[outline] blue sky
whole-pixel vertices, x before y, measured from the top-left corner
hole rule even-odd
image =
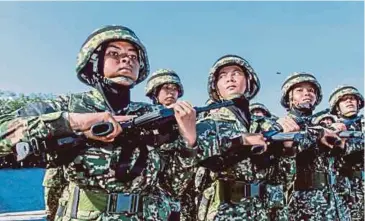
[[[338,84],[352,84],[364,92],[364,2],[358,2],[35,2],[0,2],[0,47],[2,51],[0,55],[0,89],[26,93],[54,93],[81,92],[89,89],[76,78],[75,69],[76,57],[81,45],[91,32],[102,25],[119,24],[127,26],[134,30],[147,47],[152,72],[158,68],[172,68],[181,76],[186,92],[183,98],[197,105],[203,105],[207,98],[207,81],[209,69],[216,59],[225,54],[237,54],[246,58],[257,72],[261,81],[261,90],[255,100],[263,103],[279,116],[285,113],[279,103],[281,86],[286,77],[294,71],[305,71],[314,73],[323,86],[324,100],[316,110],[321,110],[327,107],[329,94]],[[132,100],[150,102],[144,95],[145,81],[132,90]],[[277,75],[277,70],[283,74]]]

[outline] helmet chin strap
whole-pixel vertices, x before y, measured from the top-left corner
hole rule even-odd
[[[105,82],[101,81],[97,81],[96,85],[95,83],[95,88],[100,92],[103,97],[105,102],[111,111],[113,115],[117,115],[124,114],[128,108],[130,103],[130,86],[125,86],[114,83],[105,84]]]
[[[109,80],[115,83],[120,85],[120,82],[124,82],[125,84],[123,85],[129,85],[131,89],[132,88],[133,88],[135,84],[134,80],[129,77],[123,76],[119,76],[117,77],[109,78]]]
[[[360,111],[356,110],[358,111],[351,111],[344,113],[341,112],[338,106],[336,107],[338,115],[343,117],[346,118],[351,118],[357,116],[358,112]]]

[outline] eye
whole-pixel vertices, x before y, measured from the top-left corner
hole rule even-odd
[[[218,79],[221,79],[225,77],[226,75],[226,73],[225,72],[221,72],[218,77]]]
[[[115,58],[119,57],[119,54],[117,52],[113,51],[109,51],[108,53],[107,51],[107,55],[111,57]]]
[[[313,88],[309,88],[308,91],[312,93],[315,93],[315,90]]]
[[[137,60],[137,56],[132,54],[133,55],[128,55],[130,59],[135,60],[133,61]]]
[[[238,75],[243,75],[243,72],[242,72],[238,70],[234,71],[233,74],[237,76]]]

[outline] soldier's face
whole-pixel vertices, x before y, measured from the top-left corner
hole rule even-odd
[[[219,70],[217,84],[218,91],[221,97],[226,98],[227,98],[231,95],[235,94],[239,94],[241,95],[245,93],[247,83],[246,81],[246,77],[242,68],[236,65],[231,65],[222,68]]]
[[[304,82],[295,86],[292,90],[292,97],[293,103],[297,105],[301,105],[307,103],[311,104],[312,107],[315,103],[317,99],[316,95],[316,91],[313,85],[309,83],[305,82]]]
[[[261,109],[255,109],[252,111],[252,115],[259,116],[265,116],[264,110],[263,112]]]
[[[104,59],[104,76],[109,79],[119,84],[128,86],[134,83],[138,78],[140,66],[138,55],[136,48],[130,43],[125,41],[116,41],[108,44],[105,52]]]
[[[331,124],[334,123],[332,119],[327,117],[327,118],[322,119],[320,122],[320,124],[324,124],[326,127],[330,127]]]
[[[339,101],[338,106],[341,113],[345,115],[354,114],[356,114],[358,111],[358,102],[355,96],[353,95],[344,95]]]
[[[169,84],[171,83],[162,85],[161,89],[159,90],[157,98],[159,103],[165,106],[172,105],[170,104],[176,103],[176,102],[178,98],[178,86],[174,84]]]

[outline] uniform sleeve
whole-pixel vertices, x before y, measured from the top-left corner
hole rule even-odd
[[[47,139],[54,137],[71,135],[73,132],[68,121],[68,115],[65,108],[68,106],[64,104],[65,100],[60,98],[50,101],[38,102],[25,105],[21,108],[8,114],[0,115],[0,133],[1,137],[0,144],[0,157],[12,153],[12,148],[18,143],[22,141],[27,142],[32,138]],[[48,114],[41,114],[46,113]]]

